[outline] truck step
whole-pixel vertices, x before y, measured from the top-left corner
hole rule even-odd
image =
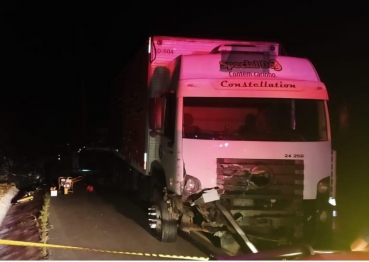
[[[158,223],[156,208],[154,207],[149,207],[148,210],[148,219],[150,228],[153,229],[157,228],[157,221]]]

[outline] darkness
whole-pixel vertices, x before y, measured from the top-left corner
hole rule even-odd
[[[288,55],[309,58],[315,66],[322,80],[326,84],[333,104],[343,101],[347,103],[349,112],[349,127],[345,137],[338,136],[339,132],[334,130],[335,145],[339,155],[339,170],[342,201],[353,209],[344,212],[356,212],[363,207],[368,214],[368,181],[369,173],[365,167],[369,158],[368,119],[368,72],[369,22],[366,4],[352,4],[345,2],[330,4],[316,4],[312,1],[293,2],[284,5],[281,1],[263,1],[232,1],[222,2],[199,0],[195,1],[154,1],[150,2],[132,1],[10,1],[2,4],[2,83],[0,97],[0,145],[5,145],[10,141],[24,145],[31,149],[40,144],[59,143],[79,139],[92,128],[106,126],[109,112],[109,83],[117,70],[123,67],[141,43],[150,35],[165,35],[270,41],[276,41],[282,44]],[[331,112],[334,124],[338,114],[334,108]],[[350,220],[346,226],[357,224]]]

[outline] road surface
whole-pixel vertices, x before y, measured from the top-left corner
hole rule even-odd
[[[145,253],[148,255],[137,255],[106,253],[87,251],[51,248],[49,258],[51,260],[136,260],[177,259],[172,256],[187,256],[205,258],[208,256],[200,250],[193,244],[179,236],[175,243],[162,243],[149,233],[150,231],[147,220],[146,211],[129,199],[113,192],[105,192],[99,191],[90,193],[85,189],[83,180],[75,184],[74,192],[67,195],[59,195],[51,198],[50,211],[50,221],[51,229],[49,233],[49,244],[65,245],[115,251],[141,253]],[[158,254],[171,255],[170,257],[156,257],[151,255],[160,255]]]

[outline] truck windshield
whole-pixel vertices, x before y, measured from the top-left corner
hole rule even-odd
[[[230,140],[263,141],[323,141],[328,140],[326,114],[323,100],[290,99],[270,98],[220,98],[186,97],[183,102],[183,138],[217,140],[215,139]]]

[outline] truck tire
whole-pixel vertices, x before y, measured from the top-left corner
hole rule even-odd
[[[156,226],[155,230],[157,238],[162,242],[174,242],[176,241],[177,233],[177,221],[173,219],[168,209],[168,205],[165,201],[161,201],[160,203],[154,206],[155,207],[156,219]]]

